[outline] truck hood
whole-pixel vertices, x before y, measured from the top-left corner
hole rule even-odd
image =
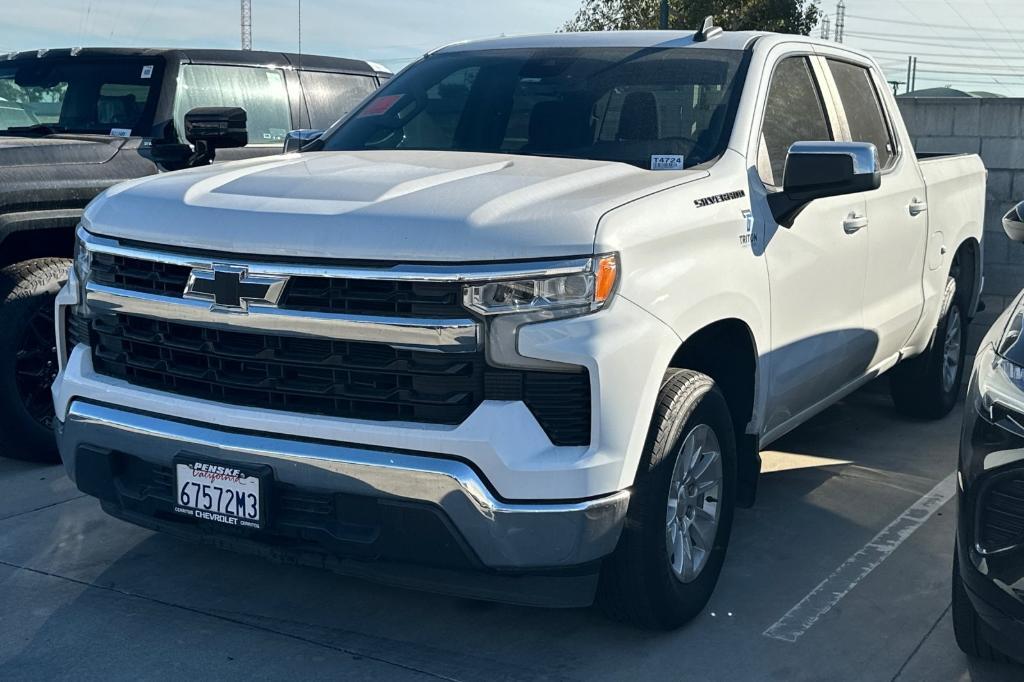
[[[6,168],[42,165],[48,166],[70,164],[98,164],[108,162],[125,143],[125,139],[105,136],[50,136],[42,137],[0,136],[0,173]]]
[[[97,198],[86,210],[84,225],[92,232],[116,238],[229,253],[356,260],[462,262],[571,256],[592,253],[598,221],[608,211],[634,199],[708,175],[702,170],[649,172],[623,163],[511,155],[420,151],[370,151],[291,154],[172,173],[118,185]]]

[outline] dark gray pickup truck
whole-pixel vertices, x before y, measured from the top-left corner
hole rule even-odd
[[[52,459],[56,457],[51,428],[53,410],[49,387],[57,371],[52,300],[66,276],[72,254],[74,229],[86,204],[102,191],[121,181],[212,162],[244,159],[280,153],[288,132],[297,129],[325,129],[348,112],[391,75],[384,67],[363,61],[309,55],[227,50],[75,48],[0,55],[0,375],[0,453],[27,459]],[[186,128],[239,123],[241,138],[217,148],[186,132]],[[198,122],[189,120],[190,112],[206,113]]]

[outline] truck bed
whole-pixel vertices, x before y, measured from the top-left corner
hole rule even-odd
[[[984,221],[987,172],[980,157],[976,154],[928,155],[918,163],[925,182],[928,207],[928,243],[924,283],[926,302],[940,295],[945,286],[948,269],[942,265],[948,240],[960,234],[974,234],[981,235]],[[968,305],[969,317],[976,311],[980,289],[979,280],[973,299]],[[980,278],[980,272],[975,274],[975,278]]]

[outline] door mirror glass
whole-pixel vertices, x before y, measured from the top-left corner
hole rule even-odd
[[[300,151],[307,144],[320,138],[323,134],[325,130],[309,129],[301,129],[288,132],[285,138],[283,152],[287,153]]]
[[[797,142],[790,147],[786,159],[782,191],[769,195],[769,204],[778,223],[786,227],[790,227],[798,214],[811,202],[817,199],[863,192],[879,188],[881,180],[877,151],[873,144],[860,142]]]
[[[1002,222],[1004,230],[1010,239],[1016,241],[1024,241],[1024,202],[1021,202],[1009,211],[1004,217]]]

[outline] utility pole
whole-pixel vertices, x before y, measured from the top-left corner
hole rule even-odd
[[[907,72],[907,76],[906,83],[907,88],[906,92],[910,92],[912,88],[911,81],[913,69],[913,56],[908,56]]]
[[[844,0],[839,0],[836,10],[835,42],[842,43],[844,38],[845,18],[845,10],[846,8]]]
[[[916,56],[912,58],[912,72],[910,86],[912,90],[916,90],[916,79],[918,58]]]
[[[298,54],[301,55],[302,53],[302,0],[298,0]]]
[[[904,84],[904,81],[894,80],[889,80],[888,83],[892,88],[893,94],[894,96],[898,95],[899,86]]]
[[[669,4],[668,0],[661,0],[660,4],[659,23],[659,28],[666,31],[669,27]]]
[[[826,40],[830,39],[831,35],[831,25],[829,16],[826,15],[822,17],[821,23],[821,27],[820,37],[822,40]]]
[[[252,50],[252,21],[251,0],[241,0],[241,50]]]

